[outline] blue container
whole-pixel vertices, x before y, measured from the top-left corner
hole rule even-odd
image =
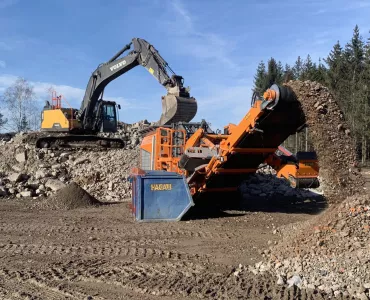
[[[154,221],[179,221],[183,216],[194,204],[187,183],[186,178],[174,172],[160,171],[144,171],[136,168],[136,171],[130,175],[130,179],[132,186],[132,211],[137,221],[145,222]]]

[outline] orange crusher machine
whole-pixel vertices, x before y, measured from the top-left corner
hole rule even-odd
[[[294,93],[289,87],[274,85],[266,91],[262,97],[255,93],[252,98],[250,110],[237,125],[231,124],[225,126],[223,134],[213,132],[205,121],[197,123],[178,123],[166,126],[151,127],[145,130],[143,140],[141,144],[140,166],[132,170],[130,177],[132,185],[132,210],[137,221],[157,221],[180,220],[190,207],[207,195],[238,192],[238,186],[252,174],[263,164],[267,164],[276,170],[277,176],[288,180],[292,187],[301,188],[318,187],[319,183],[318,179],[319,167],[315,153],[309,152],[299,153],[295,156],[287,150],[280,146],[287,137],[303,129],[306,122],[301,106]]]

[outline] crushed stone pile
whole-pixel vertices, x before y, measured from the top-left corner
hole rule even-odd
[[[29,197],[50,196],[74,180],[84,189],[98,199],[105,201],[121,201],[131,197],[131,188],[128,178],[131,168],[138,165],[140,138],[126,145],[126,149],[118,149],[103,151],[80,149],[71,150],[67,149],[56,150],[44,149],[38,149],[34,148],[35,133],[26,134],[20,133],[12,137],[2,140],[0,146],[0,197],[18,198]],[[134,137],[144,127],[148,125],[145,120],[125,127],[126,135],[131,129]]]
[[[364,180],[361,175],[357,170],[355,143],[354,137],[352,136],[345,118],[336,101],[327,88],[317,82],[305,81],[291,81],[286,84],[293,90],[301,104],[304,113],[306,118],[306,123],[309,127],[309,136],[316,152],[318,157],[320,169],[320,178],[325,190],[325,195],[329,202],[339,202],[347,197],[363,191]]]
[[[334,296],[353,296],[359,299],[369,299],[370,293],[370,197],[366,195],[355,195],[349,197],[340,204],[333,206],[323,213],[304,223],[286,226],[279,229],[282,238],[277,245],[265,250],[265,260],[249,267],[249,271],[256,274],[269,272],[276,276],[278,285],[293,284],[301,288],[319,290]]]
[[[324,190],[324,194],[331,204],[327,210],[304,223],[294,224],[280,228],[274,230],[282,236],[280,242],[263,251],[264,259],[253,266],[241,267],[242,272],[248,270],[254,274],[265,273],[272,273],[276,278],[277,284],[324,292],[335,297],[353,297],[357,299],[370,299],[370,244],[369,240],[370,212],[370,197],[364,188],[364,180],[356,167],[355,144],[343,115],[333,97],[326,88],[316,82],[304,81],[292,81],[287,84],[293,89],[302,106],[307,122],[310,127],[309,134],[318,156],[320,167],[320,177]]]
[[[66,210],[89,207],[94,206],[98,206],[102,204],[101,202],[92,196],[78,185],[74,181],[68,185],[58,190],[55,194],[48,198],[36,204],[34,207],[40,208],[44,208]]]
[[[106,151],[104,154],[100,152],[82,152],[75,158],[66,162],[70,177],[96,197],[102,200],[109,201],[120,201],[131,196],[131,185],[128,179],[131,169],[139,164],[139,148],[126,150],[114,150]]]
[[[262,168],[258,170],[258,173],[251,175],[240,187],[240,189],[246,202],[256,199],[262,199],[272,204],[276,200],[282,200],[287,202],[290,199],[299,201],[300,200],[305,200],[321,196],[319,191],[316,191],[316,189],[312,189],[312,191],[304,189],[296,189],[291,187],[288,182],[284,179],[277,178],[274,174],[276,173],[272,168],[267,166]]]
[[[140,144],[142,139],[142,134],[141,136],[140,131],[145,129],[156,124],[153,122],[149,122],[146,119],[132,124],[130,124],[122,122],[118,122],[118,129],[116,133],[100,133],[99,135],[101,136],[113,138],[118,138],[122,139],[125,143],[125,149],[134,149],[138,145]]]

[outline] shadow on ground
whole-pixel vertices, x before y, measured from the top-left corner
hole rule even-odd
[[[194,200],[195,204],[184,217],[184,220],[195,219],[222,218],[244,215],[248,212],[257,212],[255,211],[275,213],[273,212],[286,213],[298,213],[315,215],[326,209],[328,205],[325,197],[317,193],[307,190],[295,189],[276,178],[268,182],[262,182],[259,193],[254,190],[252,194],[248,189],[248,181],[244,186],[239,193],[222,193],[206,194]],[[283,187],[274,188],[278,184],[283,184]]]

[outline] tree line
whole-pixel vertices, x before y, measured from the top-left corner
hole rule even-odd
[[[366,41],[360,34],[359,27],[356,25],[353,31],[352,38],[344,44],[337,42],[325,58],[320,58],[318,62],[314,62],[309,54],[303,59],[299,56],[293,65],[285,64],[271,57],[267,62],[267,66],[262,60],[258,65],[256,73],[254,77],[254,91],[262,93],[274,83],[281,84],[293,80],[307,80],[316,81],[328,87],[336,98],[340,107],[344,114],[346,119],[350,126],[355,138],[357,147],[357,154],[364,164],[370,156],[370,114],[370,37]],[[291,143],[294,139],[297,143],[297,136],[289,138]]]

